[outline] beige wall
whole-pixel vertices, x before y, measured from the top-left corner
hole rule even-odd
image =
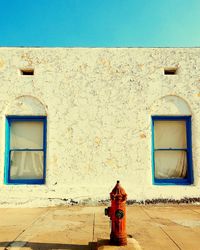
[[[0,206],[39,206],[70,202],[70,199],[81,202],[94,203],[109,198],[109,193],[119,178],[128,195],[128,199],[139,201],[149,199],[180,199],[186,197],[199,197],[200,191],[200,139],[200,122],[200,48],[177,48],[173,49],[147,48],[8,48],[0,48]],[[6,114],[21,115],[40,115],[47,114],[47,152],[46,185],[3,185],[4,167],[5,133],[5,118]],[[156,186],[152,184],[151,143],[151,118],[152,114],[171,115],[184,115],[192,114],[193,156],[194,184],[190,186]],[[35,69],[35,76],[22,76],[19,72],[19,68],[31,68]],[[178,67],[177,75],[172,76],[164,75],[162,70],[166,67]]]

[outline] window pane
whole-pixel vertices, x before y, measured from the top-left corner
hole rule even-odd
[[[11,180],[18,179],[42,179],[43,177],[43,152],[39,151],[13,151],[11,153],[10,172],[10,178]]]
[[[155,151],[155,177],[158,178],[162,179],[163,178],[185,178],[187,173],[187,156],[185,151],[171,151],[165,150],[163,151]]]
[[[155,149],[164,148],[187,148],[186,135],[186,125],[185,121],[154,121],[154,139]]]
[[[26,122],[16,121],[11,123],[10,136],[10,148],[13,149],[27,149],[25,148],[32,149],[42,149],[43,147],[43,122],[38,121],[38,122],[33,121],[35,122],[30,121]]]

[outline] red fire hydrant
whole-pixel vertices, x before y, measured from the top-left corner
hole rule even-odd
[[[110,240],[111,244],[122,246],[123,245],[127,245],[126,223],[126,205],[127,195],[124,190],[120,185],[118,180],[116,185],[110,194],[111,203],[111,207],[106,208],[105,211],[105,215],[109,216],[111,221],[111,229]]]

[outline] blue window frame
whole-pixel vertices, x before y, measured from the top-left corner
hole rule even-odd
[[[5,165],[4,184],[45,184],[46,154],[46,136],[47,120],[46,116],[6,116],[6,126],[5,149]]]
[[[162,185],[189,185],[193,183],[192,155],[192,144],[191,121],[191,116],[152,116],[152,166],[153,184]]]

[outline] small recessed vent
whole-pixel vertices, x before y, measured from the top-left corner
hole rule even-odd
[[[34,69],[20,69],[21,76],[22,75],[26,75],[31,76],[29,75],[34,75]]]
[[[164,71],[164,75],[176,75],[177,73],[177,68],[165,68]]]

